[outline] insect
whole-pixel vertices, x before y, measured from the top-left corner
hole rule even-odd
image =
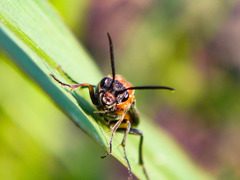
[[[174,91],[174,89],[169,87],[163,86],[133,86],[128,82],[120,75],[116,75],[115,72],[113,45],[111,37],[109,33],[107,33],[109,44],[112,75],[108,75],[101,80],[97,86],[92,85],[88,83],[78,84],[74,81],[65,73],[72,81],[77,84],[72,85],[66,84],[58,80],[55,76],[51,74],[51,75],[60,85],[70,87],[71,91],[77,88],[88,87],[90,96],[92,102],[96,107],[99,110],[94,113],[99,113],[104,119],[108,124],[111,130],[111,136],[109,142],[109,152],[105,155],[100,158],[104,158],[112,154],[112,143],[115,132],[123,132],[124,136],[121,144],[123,148],[124,154],[125,159],[127,163],[129,175],[129,179],[132,179],[132,173],[130,164],[128,160],[125,146],[126,146],[127,135],[130,134],[140,136],[139,149],[139,163],[142,167],[147,180],[149,178],[147,172],[144,165],[142,152],[143,140],[143,133],[139,130],[135,128],[139,123],[139,117],[138,112],[136,108],[136,102],[134,94],[134,90],[155,89],[162,89]]]

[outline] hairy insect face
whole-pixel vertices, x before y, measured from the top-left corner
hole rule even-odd
[[[100,94],[100,98],[99,98],[101,106],[106,110],[107,109],[111,109],[115,110],[114,107],[115,106],[117,102],[116,101],[116,97],[115,99],[114,95],[107,91],[108,92],[102,93]]]
[[[106,110],[116,111],[115,107],[116,105],[126,101],[129,97],[128,91],[126,89],[120,81],[115,80],[113,84],[112,83],[113,79],[107,77],[103,78],[99,84],[97,89],[99,105],[101,106],[101,109]]]

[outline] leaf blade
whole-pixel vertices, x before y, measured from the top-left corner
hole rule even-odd
[[[53,73],[61,79],[68,80],[57,74],[56,66],[61,65],[67,72],[71,72],[71,76],[81,82],[89,82],[95,85],[102,76],[94,63],[90,59],[85,50],[74,38],[69,30],[65,26],[47,2],[38,0],[33,1],[27,0],[23,2],[18,0],[2,0],[0,3],[0,16],[1,20],[0,29],[0,44],[12,55],[15,62],[37,82],[49,95],[62,110],[73,120],[75,124],[79,126],[92,137],[102,146],[106,148],[108,147],[107,143],[110,135],[105,133],[106,127],[98,124],[98,118],[93,112],[93,108],[90,102],[87,91],[74,92],[71,94],[66,91],[49,77],[49,73]],[[162,179],[193,179],[197,177],[200,179],[208,179],[207,175],[196,168],[188,158],[181,151],[170,138],[162,133],[156,132],[160,129],[155,129],[147,120],[147,118],[143,118],[144,120],[142,128],[146,134],[146,139],[144,147],[146,163],[150,173],[150,177],[157,178],[162,177]],[[135,154],[137,153],[137,144],[131,138],[127,148],[129,153],[129,157],[133,172],[139,179],[145,179],[141,168],[136,162]],[[176,167],[174,163],[159,166],[152,153],[157,154],[161,144],[168,147],[165,151],[161,150],[161,154],[168,160],[178,162],[184,161],[185,165],[183,168]],[[126,166],[122,150],[119,146],[121,142],[121,135],[117,135],[114,139],[114,144],[113,155]],[[160,135],[162,140],[166,137],[162,143],[158,141],[157,146],[154,146],[152,139]],[[172,154],[167,152],[170,148],[174,148],[175,158],[171,158]],[[154,133],[154,137],[149,135]],[[83,99],[84,96],[87,100]]]

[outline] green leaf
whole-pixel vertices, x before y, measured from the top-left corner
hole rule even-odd
[[[62,72],[58,70],[57,65],[61,65],[65,71],[69,73],[71,77],[81,83],[86,82],[93,84],[97,84],[103,76],[99,71],[83,47],[76,40],[47,1],[37,0],[0,0],[0,44],[11,56],[14,62],[35,81],[36,81],[60,108],[69,116],[71,120],[98,143],[107,150],[110,133],[105,133],[109,130],[104,124],[99,116],[93,113],[95,109],[90,100],[89,95],[87,90],[74,91],[73,93],[57,84],[48,74],[53,74],[63,82],[71,83]],[[201,180],[206,179],[211,179],[209,175],[194,164],[174,141],[162,130],[158,128],[146,117],[141,116],[141,124],[139,128],[144,132],[144,159],[150,179],[179,179],[186,180],[197,179]],[[138,148],[139,138],[128,136],[127,151],[133,173],[140,179],[145,179],[142,169],[138,164]],[[126,162],[124,158],[122,147],[120,146],[123,136],[118,133],[114,136],[113,145],[113,156],[126,166]],[[107,37],[102,38],[107,40]]]

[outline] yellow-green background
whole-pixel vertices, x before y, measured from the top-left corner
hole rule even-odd
[[[239,1],[212,1],[204,0],[196,2],[188,0],[154,1],[129,1],[125,0],[111,1],[104,0],[81,1],[77,0],[63,1],[56,0],[51,2],[65,22],[85,45],[105,74],[110,73],[109,55],[106,32],[110,32],[114,42],[116,62],[116,71],[135,85],[167,85],[176,88],[175,94],[157,91],[146,91],[136,92],[138,108],[150,116],[157,126],[161,126],[174,137],[197,163],[218,178],[227,179],[239,179],[240,157],[239,159],[240,144],[239,137],[240,133],[239,118],[240,112],[239,79],[240,57],[238,52],[240,32],[238,19],[240,18]],[[0,173],[1,179],[112,179],[124,173],[127,177],[126,169],[122,165],[112,158],[101,160],[99,156],[106,153],[82,132],[58,110],[45,93],[14,65],[1,50],[0,61],[0,124]]]

